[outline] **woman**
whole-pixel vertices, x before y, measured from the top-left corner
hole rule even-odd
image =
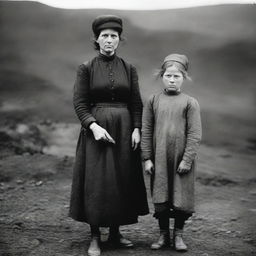
[[[201,138],[201,127],[200,108],[196,99],[182,92],[182,87],[184,80],[188,78],[188,59],[185,55],[179,54],[170,54],[164,60],[161,68],[157,75],[162,78],[163,90],[151,96],[146,105],[143,112],[142,141],[142,145],[143,158],[145,162],[145,171],[151,175],[152,194],[155,211],[154,215],[158,220],[160,235],[158,240],[151,245],[151,249],[157,250],[169,245],[170,241],[169,226],[169,217],[175,218],[174,227],[173,242],[174,248],[178,251],[186,251],[187,247],[182,238],[185,221],[191,216],[194,211],[194,176],[196,155],[198,151]]]
[[[138,215],[144,215],[148,213],[148,207],[139,150],[142,106],[138,83],[138,76],[135,68],[116,55],[122,31],[122,21],[119,17],[111,15],[104,15],[96,18],[92,25],[95,38],[95,47],[100,53],[90,61],[79,66],[74,89],[74,107],[82,126],[77,146],[72,187],[70,209],[70,215],[73,219],[91,224],[91,241],[88,251],[89,255],[100,255],[100,232],[99,227],[110,227],[109,240],[113,244],[125,247],[133,247],[132,242],[122,236],[119,231],[119,226],[136,223]]]

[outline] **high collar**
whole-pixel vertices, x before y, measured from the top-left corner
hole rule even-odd
[[[104,61],[111,61],[115,59],[116,55],[115,52],[113,55],[109,56],[103,54],[99,52],[99,58],[103,60]]]
[[[163,90],[164,94],[169,95],[179,95],[181,92],[181,90],[177,91],[173,91],[165,89]]]

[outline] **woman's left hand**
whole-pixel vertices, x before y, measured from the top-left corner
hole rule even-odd
[[[132,138],[131,136],[132,142],[132,147],[134,151],[137,149],[141,139],[140,132],[139,128],[135,128],[132,134]]]
[[[180,163],[178,168],[177,171],[179,174],[184,174],[189,172],[191,168],[191,166],[189,166],[186,162],[182,160]]]

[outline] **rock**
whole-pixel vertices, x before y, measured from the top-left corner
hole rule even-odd
[[[6,218],[4,217],[0,217],[0,224],[1,222],[4,223],[6,222]]]
[[[256,213],[256,209],[250,209],[248,210],[254,213]]]
[[[251,238],[244,238],[243,241],[247,243],[252,244],[253,243],[253,239]]]
[[[243,202],[249,202],[251,201],[247,198],[241,198],[239,199]]]
[[[23,134],[27,133],[29,131],[29,127],[25,124],[18,124],[16,130],[18,133]]]
[[[15,225],[13,225],[12,230],[13,228],[14,232],[20,230],[21,230],[23,229],[19,226]]]
[[[15,224],[13,225],[22,226],[23,226],[23,222],[19,221],[17,221],[13,223]]]
[[[195,216],[194,219],[195,220],[206,220],[206,217],[198,215],[199,216]]]
[[[44,120],[40,123],[47,126],[49,126],[53,124],[53,122],[49,119],[45,119],[47,120]]]
[[[12,227],[14,230],[21,230],[22,229],[24,224],[22,223],[24,222],[17,221],[16,223],[15,221]]]
[[[25,152],[22,154],[24,157],[32,155],[28,152]]]
[[[200,256],[209,256],[209,254],[208,253],[204,253]]]
[[[15,187],[11,185],[7,185],[6,188],[7,190],[11,190],[15,188]]]
[[[218,228],[218,231],[221,232],[228,232],[228,230],[224,228]]]
[[[199,231],[199,227],[192,227],[191,230],[193,232],[198,232]]]
[[[15,181],[17,182],[15,183],[19,184],[23,184],[25,182],[23,180],[19,179]]]
[[[256,195],[256,190],[253,190],[248,193],[251,195]]]
[[[39,181],[34,184],[37,186],[41,186],[43,183],[43,181]]]
[[[23,237],[17,242],[20,242],[18,243],[24,247],[32,248],[37,247],[40,243],[41,242],[37,239],[34,239],[30,240],[29,238]]]
[[[237,221],[238,219],[238,217],[233,217],[229,220],[233,221]]]
[[[34,247],[38,246],[39,244],[40,246],[40,241],[37,239],[33,239],[31,242],[31,246]]]

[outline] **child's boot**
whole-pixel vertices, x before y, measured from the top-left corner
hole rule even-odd
[[[169,230],[161,230],[160,233],[160,235],[157,241],[153,243],[152,242],[151,249],[153,250],[157,250],[162,248],[167,247],[170,245],[170,235]]]
[[[187,247],[183,240],[183,229],[179,229],[175,228],[174,230],[173,241],[174,247],[176,251],[187,251],[188,248]]]
[[[158,220],[160,231],[160,235],[157,241],[155,242],[151,245],[151,249],[156,250],[160,249],[164,247],[166,247],[170,245],[170,240],[169,223],[169,217],[167,216],[161,216]]]

